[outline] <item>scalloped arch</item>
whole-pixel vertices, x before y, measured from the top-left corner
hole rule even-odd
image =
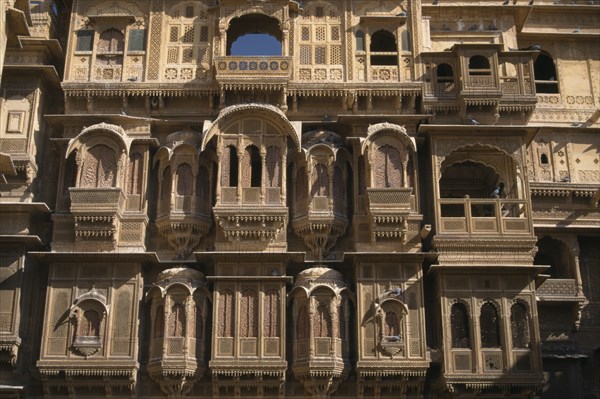
[[[201,147],[201,151],[205,150],[209,142],[220,132],[222,128],[236,119],[246,116],[251,116],[255,118],[265,118],[277,127],[281,129],[282,133],[290,137],[296,146],[297,151],[300,151],[301,145],[300,134],[299,129],[293,126],[282,111],[278,108],[274,106],[265,104],[244,104],[242,105],[236,105],[227,107],[222,110],[216,120],[208,126],[203,135]]]
[[[104,123],[100,123],[85,128],[74,138],[70,140],[67,149],[65,156],[65,160],[76,149],[84,145],[89,139],[96,139],[103,136],[113,140],[128,155],[132,140],[127,138],[126,139],[126,134],[123,128],[117,125]]]
[[[386,122],[383,122],[369,126],[366,139],[362,143],[361,153],[365,154],[367,149],[377,138],[385,135],[397,138],[404,144],[414,153],[416,153],[416,147],[414,139],[408,136],[406,129],[402,126]]]

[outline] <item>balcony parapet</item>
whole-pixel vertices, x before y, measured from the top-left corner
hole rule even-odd
[[[576,279],[552,279],[545,280],[537,289],[536,294],[540,301],[549,302],[584,302],[585,298],[582,293],[578,293]]]
[[[291,78],[293,58],[280,56],[223,56],[219,57],[215,57],[214,63],[216,71],[216,79],[221,83],[253,83],[268,86],[274,84],[280,84],[287,83]]]
[[[472,199],[467,197],[463,199],[438,199],[438,219],[437,234],[444,235],[482,236],[497,235],[523,235],[532,236],[533,230],[529,201],[522,200],[500,199]]]

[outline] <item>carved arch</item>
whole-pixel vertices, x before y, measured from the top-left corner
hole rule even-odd
[[[205,122],[206,129],[202,139],[201,150],[204,151],[211,140],[221,132],[225,131],[228,125],[237,120],[240,120],[246,117],[257,118],[263,118],[273,124],[278,130],[282,134],[289,137],[292,141],[297,151],[301,149],[300,128],[298,124],[294,125],[289,121],[284,113],[277,107],[266,104],[246,104],[242,105],[236,105],[224,108],[213,123]]]

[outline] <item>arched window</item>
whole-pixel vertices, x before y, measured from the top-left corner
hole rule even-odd
[[[247,289],[242,292],[240,307],[240,335],[242,338],[257,337],[258,328],[258,299],[256,291],[251,289]]]
[[[480,75],[487,76],[491,74],[490,64],[488,58],[480,55],[475,55],[470,57],[468,67],[469,71],[469,75],[473,76],[474,75]]]
[[[190,165],[186,163],[182,163],[184,164],[179,165],[177,169],[177,194],[183,196],[191,196],[193,187],[192,186],[193,177],[192,176],[192,170]]]
[[[218,316],[219,314],[218,333],[218,337],[233,337],[234,313],[233,292],[228,289],[224,289],[219,292],[219,309]]]
[[[454,84],[454,76],[453,69],[451,65],[446,63],[442,63],[436,67],[436,71],[438,95],[442,95],[447,92],[453,91],[455,89]]]
[[[274,18],[261,14],[248,14],[231,20],[227,34],[227,55],[238,56],[246,56],[250,55],[261,56],[282,56],[282,33],[279,22]]]
[[[79,321],[78,332],[78,337],[99,337],[100,331],[100,317],[97,311],[93,310],[86,310]]]
[[[83,170],[80,185],[82,187],[96,187],[101,188],[114,187],[116,183],[117,165],[115,151],[104,145],[96,145],[88,151],[83,164]]]
[[[549,163],[547,154],[543,153],[540,156],[540,163],[543,165],[548,165]]]
[[[226,147],[223,153],[223,158],[221,161],[221,185],[224,187],[237,187],[238,183],[238,174],[239,162],[236,148],[230,145]]]
[[[107,54],[122,53],[124,50],[124,35],[119,31],[115,29],[110,29],[101,33],[99,39],[98,48],[98,52],[103,54]]]
[[[383,325],[383,336],[401,336],[400,325],[400,319],[395,311],[390,310],[385,312],[385,319]]]
[[[554,61],[549,53],[541,52],[534,63],[534,71],[536,91],[538,93],[543,93],[554,94],[559,93],[559,89],[556,69]]]
[[[491,302],[486,302],[481,306],[480,321],[481,343],[482,348],[498,348],[501,346],[500,335],[500,321],[496,307]]]
[[[514,303],[511,307],[511,322],[512,342],[513,348],[529,348],[530,341],[529,322],[526,307],[521,303]]]
[[[266,152],[266,166],[267,178],[266,187],[279,187],[281,183],[280,181],[281,171],[281,157],[279,147],[275,146],[268,146]]]
[[[162,338],[164,334],[164,308],[163,306],[159,306],[156,310],[156,312],[154,322],[154,338]]]
[[[315,165],[315,166],[311,191],[311,196],[330,196],[329,187],[329,175],[328,170],[326,165],[320,164]]]
[[[97,52],[96,64],[101,66],[116,65],[123,65],[124,37],[123,33],[115,29],[109,29],[100,34],[98,43]],[[101,76],[105,78],[111,78],[116,76]]]
[[[371,65],[398,65],[397,52],[397,48],[396,37],[390,32],[383,30],[379,30],[371,35],[370,50],[371,55],[370,60]]]
[[[169,328],[168,332],[170,337],[181,337],[185,336],[186,320],[185,309],[182,304],[175,304],[172,308],[169,317]]]
[[[355,34],[356,46],[356,51],[359,52],[364,52],[365,50],[365,35],[363,31],[362,30],[358,30]]]
[[[374,178],[375,182],[375,187],[380,188],[402,188],[402,164],[399,151],[394,147],[390,145],[385,145],[377,148],[376,157],[375,174]]]
[[[451,328],[452,348],[471,348],[470,329],[469,317],[465,305],[461,303],[454,303],[451,308]]]
[[[264,297],[263,312],[264,316],[263,318],[264,322],[263,333],[265,337],[279,337],[280,306],[279,293],[276,289],[270,289],[265,292]]]
[[[251,145],[245,148],[245,153],[243,158],[242,175],[242,187],[260,187],[262,178],[262,161],[259,149],[255,145]]]
[[[324,302],[319,302],[314,316],[313,323],[313,333],[314,337],[332,337],[332,323],[331,316],[329,312],[329,307]]]

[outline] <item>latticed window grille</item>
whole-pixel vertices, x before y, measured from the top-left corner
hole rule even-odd
[[[498,312],[494,304],[487,302],[481,306],[480,320],[481,340],[481,344],[483,348],[498,348],[501,346],[500,339],[500,322]]]
[[[471,348],[469,318],[467,310],[464,304],[460,303],[456,303],[452,305],[451,312],[451,328],[452,348]]]
[[[218,332],[218,337],[233,337],[234,316],[234,312],[233,293],[230,289],[224,289],[219,292],[219,302],[218,307],[219,311]]]
[[[331,316],[329,310],[329,306],[323,302],[319,302],[315,313],[313,317],[313,331],[314,337],[324,337],[332,338],[332,323]]]
[[[263,332],[265,337],[279,337],[280,306],[279,293],[276,289],[271,289],[266,291],[264,295],[263,314]]]
[[[242,338],[257,337],[258,333],[258,297],[256,291],[251,289],[247,289],[242,292],[240,307],[240,335]]]
[[[167,48],[165,53],[167,64],[209,64],[209,51],[207,51],[209,43],[209,22],[203,5],[197,4],[198,5],[177,6],[173,8],[169,14],[169,22]]]
[[[306,7],[300,21],[300,65],[342,65],[341,20],[338,10],[330,4],[325,2],[316,2],[318,3]]]
[[[168,332],[170,337],[181,337],[185,336],[186,317],[185,312],[185,307],[181,304],[175,304],[172,308],[169,317],[169,328]]]
[[[511,314],[510,318],[511,322],[512,342],[513,348],[528,348],[530,343],[529,320],[525,306],[521,303],[516,303],[511,306]]]

